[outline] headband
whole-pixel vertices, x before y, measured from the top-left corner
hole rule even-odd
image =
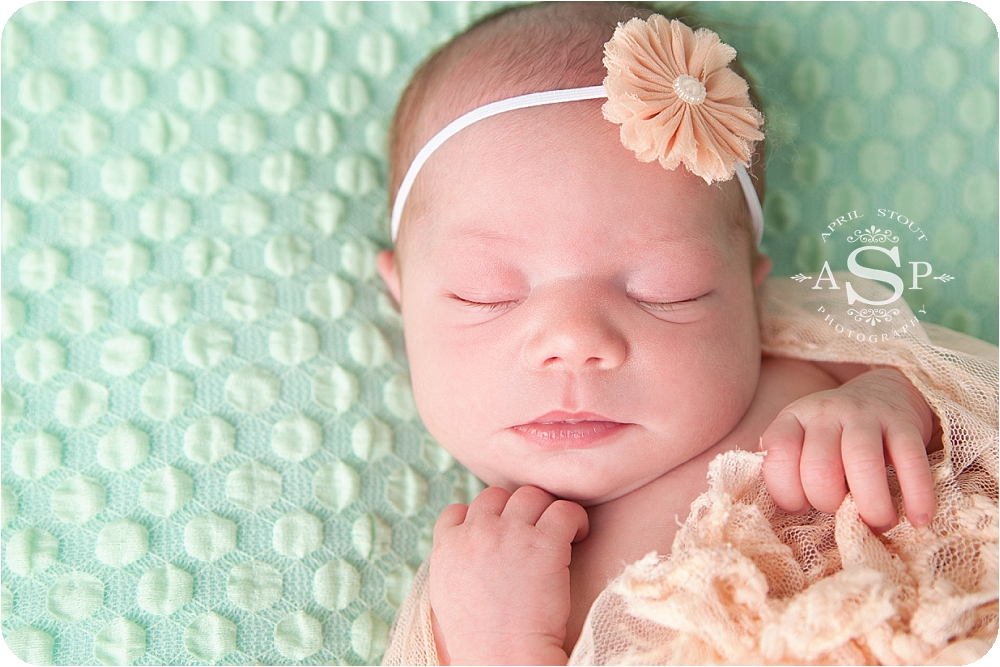
[[[619,25],[605,49],[604,63],[609,72],[602,85],[537,92],[504,99],[478,107],[449,123],[423,146],[410,165],[399,188],[391,214],[391,240],[395,242],[405,204],[418,173],[435,150],[460,131],[481,120],[513,110],[567,102],[608,98],[602,109],[605,118],[621,125],[622,144],[634,151],[638,159],[647,162],[657,159],[666,170],[682,165],[709,183],[737,177],[749,208],[758,246],[764,230],[761,203],[746,168],[753,151],[753,142],[764,138],[758,129],[764,119],[749,101],[747,81],[727,67],[736,51],[720,41],[716,33],[702,28],[695,32],[681,22],[653,14],[647,22],[636,18]]]

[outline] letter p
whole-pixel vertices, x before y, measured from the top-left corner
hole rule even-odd
[[[932,272],[932,266],[929,262],[918,261],[916,262],[909,262],[913,267],[913,282],[911,288],[912,289],[916,290],[923,289],[918,286],[918,279],[920,278],[929,276]],[[918,273],[918,265],[922,265],[926,267],[926,272],[922,273]]]

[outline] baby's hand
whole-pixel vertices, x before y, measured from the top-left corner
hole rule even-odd
[[[762,435],[761,445],[767,453],[763,468],[765,482],[776,503],[788,512],[805,512],[812,506],[824,512],[835,513],[850,488],[862,519],[876,531],[883,532],[896,524],[897,518],[889,492],[886,473],[886,455],[895,468],[903,496],[906,515],[915,527],[926,525],[934,514],[935,498],[926,447],[932,435],[933,413],[917,389],[896,369],[877,369],[861,374],[838,388],[808,395],[788,405]]]
[[[568,659],[563,647],[570,608],[570,574],[572,543],[584,539],[588,530],[588,514],[579,504],[556,498],[537,487],[525,486],[511,494],[499,487],[488,487],[468,506],[458,504],[447,507],[436,522],[430,562],[430,598],[438,648],[443,664],[549,664],[565,664]]]

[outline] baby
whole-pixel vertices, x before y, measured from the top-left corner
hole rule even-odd
[[[678,522],[706,487],[707,463],[724,450],[763,448],[765,481],[777,504],[788,512],[836,511],[849,488],[865,523],[882,532],[897,523],[884,466],[894,464],[911,524],[925,526],[934,514],[934,496],[926,453],[936,422],[922,396],[899,371],[762,357],[756,293],[772,266],[757,250],[763,178],[760,117],[747,100],[742,110],[732,100],[747,97],[746,83],[726,66],[732,56],[711,32],[695,33],[631,3],[556,3],[518,7],[481,22],[445,46],[418,71],[400,103],[393,126],[391,190],[395,195],[394,250],[379,254],[379,270],[402,313],[414,395],[423,423],[439,443],[490,486],[469,505],[451,505],[438,518],[429,565],[429,597],[437,655],[443,664],[565,664],[595,598],[625,565],[652,551],[669,554]],[[601,82],[615,70],[615,51],[642,59],[641,35],[653,35],[652,51],[705,66],[674,79],[675,114],[690,119],[701,107],[734,109],[721,122],[680,127],[672,143],[655,156],[623,143],[639,132],[622,119],[634,98],[605,99]],[[568,101],[515,102],[485,118],[463,116],[492,102],[552,90],[571,90]],[[608,69],[601,60],[617,24],[632,20],[609,47]],[[438,132],[460,117],[459,129]],[[664,125],[678,122],[664,111]]]

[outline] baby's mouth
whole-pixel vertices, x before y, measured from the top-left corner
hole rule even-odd
[[[562,411],[556,411],[545,414],[530,422],[515,426],[511,429],[535,444],[548,449],[581,448],[592,446],[625,429],[632,424],[623,423],[592,413],[570,413]]]

